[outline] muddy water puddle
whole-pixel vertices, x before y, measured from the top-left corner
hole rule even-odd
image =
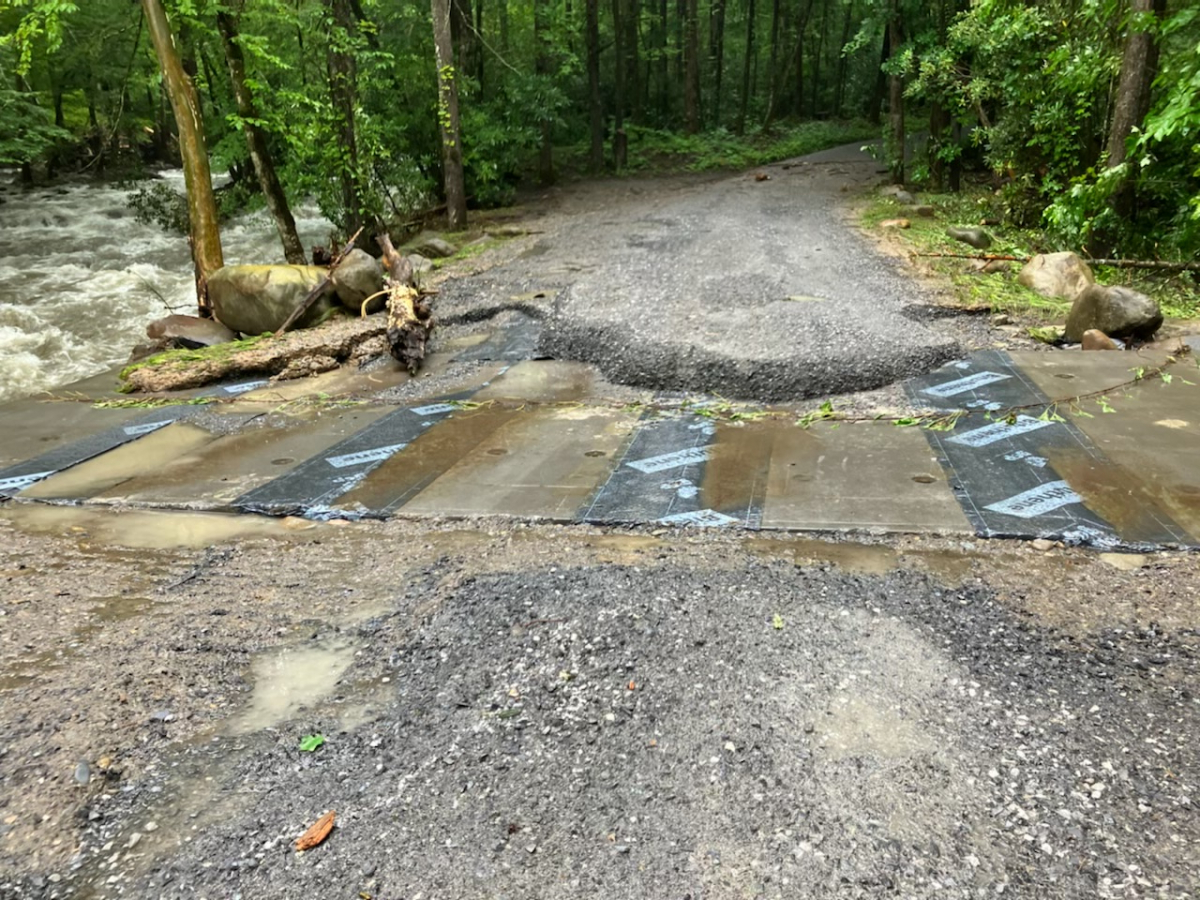
[[[338,686],[338,682],[353,661],[356,649],[350,640],[338,640],[323,646],[287,647],[260,657],[252,663],[253,690],[249,704],[230,721],[228,731],[234,735],[243,735],[269,728],[294,717],[297,713],[327,698]]]
[[[123,510],[21,503],[0,508],[0,518],[26,533],[74,538],[86,544],[149,550],[202,549],[232,541],[250,538],[287,538],[294,535],[339,526],[296,519],[275,519],[250,515],[211,513]]]

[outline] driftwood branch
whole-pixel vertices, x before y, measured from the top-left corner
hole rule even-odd
[[[1182,262],[1155,260],[1111,259],[1082,257],[1083,261],[1091,265],[1131,269],[1145,269],[1166,272],[1200,271],[1200,262]],[[992,254],[961,254],[936,252],[913,254],[918,257],[964,259],[987,261],[1008,261],[1025,263],[1030,261],[1030,257]]]
[[[382,233],[375,238],[383,253],[383,262],[388,274],[384,284],[387,295],[387,339],[391,355],[414,375],[425,355],[425,346],[434,324],[429,306],[425,303],[415,284],[412,266],[408,259],[396,252],[388,234]]]
[[[300,319],[324,292],[329,285],[334,272],[354,247],[356,241],[363,229],[361,227],[350,239],[331,263],[325,278],[316,286],[309,293],[293,311],[274,334],[281,335],[289,331],[298,319]]]

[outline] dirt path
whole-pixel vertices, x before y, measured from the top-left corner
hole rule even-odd
[[[930,896],[1187,897],[1199,887],[1196,732],[1198,559],[1158,554],[1128,572],[1077,551],[1035,552],[1025,545],[905,540],[866,545],[732,535],[606,531],[583,527],[337,525],[22,507],[0,524],[0,574],[5,584],[0,652],[0,717],[6,723],[0,782],[0,897],[563,897]],[[338,810],[338,826],[324,846],[297,856],[291,842],[326,809]],[[313,754],[299,752],[300,737],[320,732],[327,743]]]
[[[586,183],[543,194],[531,201],[518,221],[541,234],[521,246],[522,256],[476,277],[447,283],[438,299],[439,312],[450,315],[520,297],[540,308],[547,320],[539,348],[555,357],[593,362],[611,381],[658,389],[715,392],[728,397],[775,401],[876,388],[921,371],[997,339],[978,317],[944,318],[927,315],[934,298],[900,272],[900,263],[867,242],[847,219],[847,200],[878,181],[875,161],[853,146],[746,173]]]

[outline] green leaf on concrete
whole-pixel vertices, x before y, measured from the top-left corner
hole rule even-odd
[[[325,743],[325,738],[320,734],[311,734],[303,737],[300,742],[299,749],[303,752],[314,752]]]

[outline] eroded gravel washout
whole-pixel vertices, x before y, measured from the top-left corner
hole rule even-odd
[[[695,571],[669,565],[592,567],[475,577],[439,591],[429,573],[409,593],[426,597],[427,618],[412,631],[407,616],[377,616],[358,630],[363,644],[346,678],[359,684],[389,678],[392,698],[359,726],[345,731],[333,717],[311,723],[332,737],[318,755],[301,757],[290,737],[255,742],[219,780],[202,825],[165,865],[121,892],[128,896],[318,896],[332,888],[382,897],[677,897],[1192,896],[1198,885],[1195,810],[1195,634],[1107,633],[1086,644],[1028,625],[978,588],[951,590],[913,572],[862,578],[826,569],[756,564],[743,571]],[[338,809],[340,825],[326,845],[303,856],[292,853],[290,839],[326,809]]]

